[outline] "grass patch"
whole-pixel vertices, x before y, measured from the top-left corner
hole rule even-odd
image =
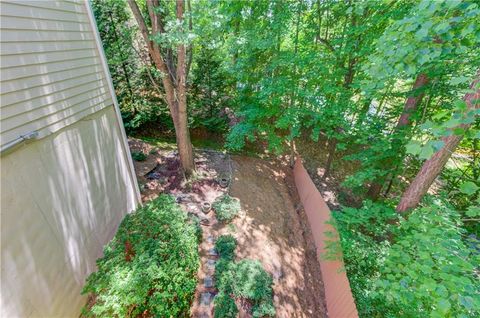
[[[189,317],[189,309],[194,296],[197,280],[196,276],[199,264],[197,231],[195,225],[188,221],[187,216],[175,202],[171,196],[162,195],[133,213],[126,216],[122,222],[115,236],[104,249],[104,256],[97,260],[98,270],[89,276],[81,294],[91,294],[95,304],[83,309],[83,316],[106,317],[132,317],[143,316],[166,317]]]

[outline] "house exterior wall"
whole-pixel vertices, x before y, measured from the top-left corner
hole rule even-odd
[[[129,177],[129,168],[122,150],[122,137],[116,125],[116,118],[113,106],[107,108],[69,126],[52,135],[24,146],[1,158],[1,295],[1,317],[77,317],[86,301],[79,293],[88,274],[95,270],[95,261],[102,253],[102,248],[113,236],[124,215],[135,208],[137,202],[135,189]]]
[[[0,192],[1,296],[0,317],[78,317],[86,299],[80,292],[88,274],[95,270],[95,260],[101,256],[103,247],[113,236],[125,214],[135,209],[140,202],[138,190],[124,131],[105,59],[88,3],[83,1],[45,1],[1,0],[0,5],[0,78],[1,82],[0,109],[0,142],[2,146],[33,130],[40,133],[35,140],[21,143],[0,156],[1,177]]]
[[[3,145],[30,131],[38,131],[41,138],[103,108],[113,104],[108,87],[106,75],[102,67],[101,55],[95,41],[95,28],[89,20],[87,4],[83,1],[73,2],[49,0],[45,1],[1,0],[0,5],[1,56],[0,77],[2,84],[0,90],[1,97],[0,142]]]

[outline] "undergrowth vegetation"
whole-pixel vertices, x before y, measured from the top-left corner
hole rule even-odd
[[[223,195],[214,202],[212,206],[216,213],[217,219],[222,222],[229,222],[235,218],[238,214],[241,208],[240,201],[236,198],[232,197],[228,195]]]
[[[145,161],[147,157],[148,156],[144,153],[140,151],[134,151],[132,152],[131,153],[132,159],[136,161]]]
[[[104,256],[97,260],[98,271],[91,274],[88,278],[82,293],[91,295],[94,302],[86,307],[83,312],[83,316],[106,317],[137,317],[142,315],[158,317],[189,317],[189,311],[197,282],[196,276],[199,265],[199,258],[197,248],[198,244],[195,226],[189,223],[186,215],[171,196],[161,195],[156,199],[146,204],[133,213],[125,216],[115,236],[104,249]]]
[[[236,241],[234,237],[230,235],[226,235],[218,238],[215,248],[218,250],[220,257],[215,269],[215,276],[217,283],[218,293],[214,300],[215,306],[215,318],[233,318],[237,317],[238,309],[235,303],[235,299],[251,304],[253,317],[272,317],[276,314],[272,299],[273,295],[272,287],[273,281],[271,276],[266,272],[261,263],[257,260],[244,259],[237,262],[234,261],[234,251],[236,247]]]
[[[480,317],[480,282],[479,278],[480,244],[473,236],[469,238],[458,220],[458,213],[445,203],[437,199],[427,198],[428,204],[413,211],[407,219],[398,216],[393,207],[380,203],[365,202],[361,209],[345,208],[340,212],[334,214],[340,234],[347,272],[360,315],[367,317]]]
[[[479,271],[480,205],[480,23],[479,0],[409,0],[361,1],[311,0],[189,1],[93,0],[93,6],[127,132],[139,134],[160,128],[162,137],[177,139],[183,170],[195,176],[189,128],[204,132],[199,139],[192,133],[193,144],[202,147],[227,147],[233,151],[249,149],[257,153],[280,154],[295,157],[297,146],[308,138],[315,154],[325,154],[321,160],[308,158],[306,152],[298,154],[314,166],[313,174],[323,189],[328,188],[348,206],[335,213],[348,274],[361,317],[480,317]],[[225,250],[216,268],[221,289],[216,299],[217,317],[234,317],[237,309],[232,297],[249,294],[248,290],[234,286],[250,279],[241,275],[243,269],[265,285],[258,286],[267,296],[268,284],[260,267],[250,260],[240,264],[233,261],[232,240],[226,237],[217,248]],[[233,219],[240,210],[240,202],[225,195],[212,205],[223,224]],[[255,315],[271,314],[266,297],[254,300]],[[221,134],[220,143],[207,136]],[[135,160],[141,160],[141,155],[133,154]]]

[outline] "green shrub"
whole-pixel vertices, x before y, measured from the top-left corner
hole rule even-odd
[[[189,213],[188,216],[188,222],[194,226],[197,239],[200,242],[202,239],[202,235],[203,231],[201,226],[200,219],[198,216],[192,213]]]
[[[215,273],[216,285],[218,289],[223,291],[227,293],[232,293],[232,287],[233,273],[232,269],[235,264],[232,260],[221,258],[217,262],[215,266]]]
[[[146,160],[147,156],[147,155],[140,151],[138,151],[140,152],[135,151],[131,152],[132,159],[134,159],[136,161],[142,161]]]
[[[239,200],[228,195],[224,195],[217,199],[212,205],[216,213],[217,218],[222,222],[229,222],[235,218],[239,212],[241,208]]]
[[[401,222],[397,237],[402,239],[397,239],[390,249],[383,265],[380,269],[380,278],[375,286],[377,293],[384,295],[387,300],[387,304],[394,308],[402,308],[397,317],[417,317],[421,316],[438,317],[480,317],[480,281],[478,275],[480,256],[478,246],[468,246],[469,242],[461,237],[467,232],[460,227],[460,217],[456,211],[437,203],[433,204],[417,209],[410,214],[407,220]]]
[[[216,247],[219,253],[220,257],[215,267],[215,276],[217,288],[219,292],[215,298],[215,318],[236,317],[238,310],[234,300],[236,298],[248,299],[252,304],[252,313],[253,317],[271,317],[275,316],[275,309],[273,305],[272,297],[273,293],[272,288],[273,281],[271,276],[266,272],[259,261],[246,259],[242,260],[237,263],[234,262],[234,252],[236,245],[236,241],[234,237],[230,235],[223,235],[217,240]]]
[[[257,303],[253,305],[252,309],[252,313],[253,317],[257,318],[266,317],[274,317],[276,313],[275,308],[271,299],[272,298],[266,298],[268,299],[264,299]]]
[[[229,295],[222,291],[217,294],[214,300],[215,310],[214,318],[236,318],[238,313],[238,309],[235,303],[235,302]]]
[[[373,288],[390,245],[387,239],[394,229],[391,220],[396,220],[397,216],[393,208],[382,203],[373,203],[367,200],[360,209],[350,208],[345,208],[340,212],[334,212],[336,225],[340,235],[340,240],[347,274],[350,282],[350,286],[356,302],[357,308],[361,317],[377,317],[378,309],[384,306],[385,301],[381,295],[372,298]]]
[[[235,255],[234,254],[237,243],[235,238],[231,235],[221,235],[217,240],[215,244],[215,248],[218,252],[221,258],[227,259],[229,260],[233,260]]]
[[[480,255],[474,246],[469,246],[468,237],[459,222],[459,214],[439,200],[434,200],[411,212],[406,220],[396,217],[394,210],[385,203],[376,203],[366,202],[361,209],[346,208],[340,213],[334,213],[339,229],[347,273],[356,302],[360,317],[480,317],[480,299],[479,295],[480,285],[477,274]]]
[[[272,295],[272,286],[273,282],[272,278],[264,269],[260,261],[256,260],[245,259],[238,262],[235,266],[233,291],[236,296],[244,298],[258,302],[265,299],[271,299]]]
[[[196,274],[199,266],[198,243],[194,226],[188,222],[186,215],[170,196],[163,195],[140,208],[135,212],[126,216],[122,222],[115,236],[104,249],[104,256],[97,261],[98,271],[91,274],[88,279],[81,293],[93,295],[95,300],[93,306],[84,310],[85,315],[101,317],[135,317],[141,315],[160,317],[188,317],[197,282]]]

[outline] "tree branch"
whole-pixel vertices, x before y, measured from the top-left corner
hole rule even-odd
[[[317,39],[319,42],[324,44],[330,51],[335,52],[335,49],[334,48],[328,40],[318,37]]]
[[[136,20],[142,35],[146,41],[147,45],[151,45],[151,41],[149,38],[149,31],[147,27],[144,19],[141,13],[135,0],[127,0],[129,5]]]
[[[190,44],[187,49],[187,59],[186,74],[186,78],[188,78],[193,58],[193,43],[190,43]],[[193,29],[192,13],[191,4],[191,0],[187,0],[187,6],[189,14],[189,31],[191,32]]]

